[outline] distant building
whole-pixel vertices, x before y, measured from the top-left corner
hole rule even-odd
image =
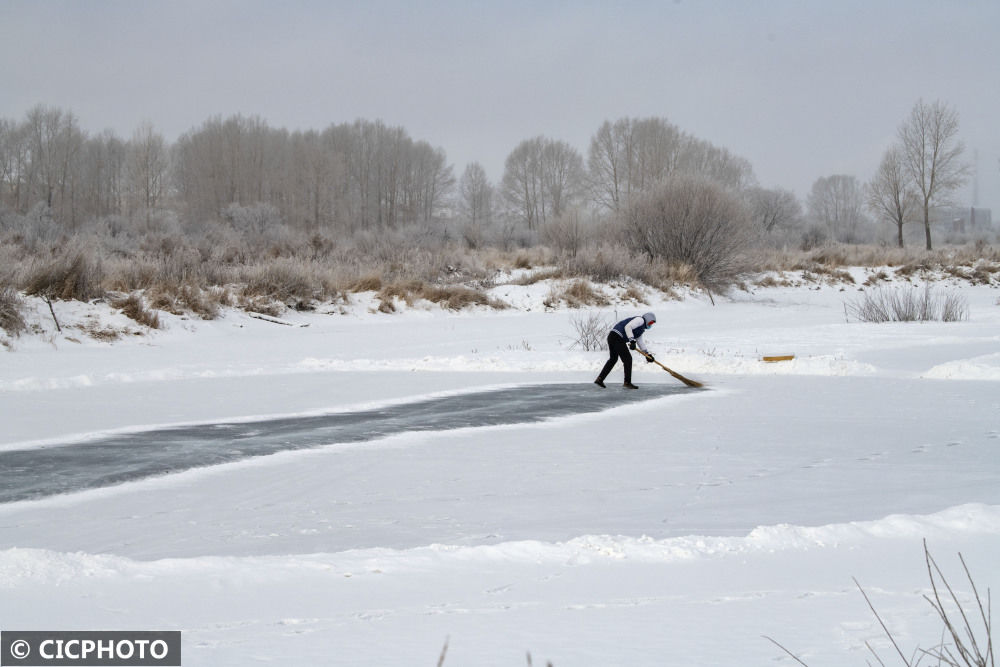
[[[992,213],[990,208],[968,207],[941,207],[934,212],[933,223],[941,230],[946,232],[965,233],[993,232]]]

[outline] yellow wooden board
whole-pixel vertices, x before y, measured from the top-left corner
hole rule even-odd
[[[762,359],[765,362],[771,363],[785,361],[789,361],[794,359],[796,355],[776,355],[774,356],[763,356]]]

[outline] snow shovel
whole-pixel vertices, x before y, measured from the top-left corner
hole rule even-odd
[[[667,367],[658,361],[652,358],[645,352],[637,348],[637,351],[647,358],[651,360],[673,376],[688,386],[699,388],[704,386],[703,384],[697,381],[687,378]]]

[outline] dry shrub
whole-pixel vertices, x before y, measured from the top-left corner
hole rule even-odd
[[[162,281],[161,262],[157,260],[144,256],[131,258],[127,260],[115,259],[109,261],[105,278],[105,285],[109,290],[128,292],[150,288]]]
[[[622,218],[627,240],[633,249],[655,259],[691,266],[701,285],[714,290],[722,290],[732,285],[740,272],[746,268],[745,252],[749,249],[751,226],[748,212],[740,198],[709,178],[689,174],[677,174],[667,178],[656,188],[633,199],[625,210]]]
[[[164,285],[153,288],[147,294],[151,307],[177,315],[192,313],[205,320],[213,320],[219,316],[220,307],[224,302],[229,306],[229,295],[225,290],[211,289],[204,289],[194,285],[184,284],[179,286],[169,285]]]
[[[244,311],[258,313],[274,317],[278,317],[285,313],[286,308],[284,304],[269,297],[258,295],[242,295],[237,302],[238,306]]]
[[[846,311],[860,322],[876,323],[893,322],[938,321],[948,322],[968,320],[968,304],[962,296],[955,293],[949,293],[940,299],[928,285],[922,290],[916,288],[898,289],[888,289],[880,287],[864,291],[859,299],[845,304]]]
[[[111,305],[121,310],[123,314],[138,323],[153,329],[159,329],[161,326],[158,313],[154,311],[147,310],[140,295],[133,293],[126,297],[112,300]]]
[[[630,284],[626,288],[622,295],[623,299],[639,303],[646,303],[646,296],[640,288],[634,284]]]
[[[612,324],[596,313],[592,312],[582,317],[571,317],[570,322],[575,332],[575,336],[572,345],[581,347],[584,351],[592,351],[602,349]]]
[[[87,301],[103,296],[102,280],[103,272],[101,261],[96,255],[85,249],[65,251],[50,261],[34,266],[27,281],[25,289],[26,293],[55,299]]]
[[[648,260],[644,258],[636,258],[626,247],[619,245],[603,244],[599,246],[582,248],[571,258],[566,261],[566,266],[572,274],[586,277],[599,282],[608,282],[629,276],[640,278],[633,273],[648,264]]]
[[[576,280],[560,290],[553,288],[545,302],[546,307],[554,307],[561,301],[571,308],[578,308],[592,306],[607,306],[610,302],[604,295],[594,289],[588,281],[582,280]]]
[[[348,291],[355,292],[378,291],[382,289],[383,280],[380,276],[373,274],[369,274],[358,278],[349,284]]]
[[[416,301],[421,299],[435,303],[450,310],[459,310],[471,306],[488,306],[498,310],[506,308],[507,304],[489,297],[481,291],[461,286],[437,286],[429,285],[419,280],[410,280],[384,286],[377,295],[381,302],[379,308],[379,312],[395,312],[394,299],[399,299],[412,306]]]
[[[2,329],[12,336],[17,337],[26,330],[27,326],[23,313],[24,307],[23,301],[18,293],[13,287],[7,286],[0,288],[0,329]]]
[[[889,281],[889,275],[883,270],[879,270],[879,271],[869,274],[863,285],[867,287],[873,287],[877,285],[881,282]]]
[[[522,286],[529,286],[543,281],[560,279],[566,277],[566,272],[559,267],[531,272],[512,281],[511,284]]]
[[[525,253],[521,253],[515,258],[514,263],[514,268],[519,269],[532,269],[532,261],[530,257]]]
[[[421,298],[426,286],[423,281],[415,280],[393,283],[386,285],[383,284],[375,296],[383,302],[390,302],[394,299],[399,299],[412,306],[417,299]],[[394,312],[394,309],[388,312]]]
[[[767,275],[753,283],[758,287],[762,288],[783,287],[789,287],[794,284],[786,278],[777,278],[772,275]]]
[[[655,284],[661,285],[665,284],[669,285],[679,283],[689,285],[699,283],[699,274],[696,267],[686,262],[657,262],[653,268],[655,279]]]
[[[252,295],[268,296],[281,301],[288,301],[296,299],[311,300],[320,294],[322,282],[310,265],[300,261],[281,258],[270,261],[264,264],[247,267],[245,294]]]
[[[990,589],[986,588],[985,595],[981,594],[961,552],[957,554],[972,594],[959,596],[930,552],[925,538],[923,543],[925,562],[930,585],[930,593],[923,596],[941,623],[941,632],[930,636],[930,648],[916,647],[908,657],[867,593],[855,577],[854,582],[896,654],[905,667],[917,667],[924,663],[957,667],[993,667],[995,663]],[[807,663],[772,637],[761,636],[772,643],[798,663],[808,667]],[[866,640],[864,644],[880,666],[887,664],[874,648],[872,642]]]
[[[451,310],[459,310],[471,306],[486,306],[498,310],[503,310],[509,307],[505,302],[490,297],[484,293],[470,288],[455,286],[449,287],[433,288],[428,299],[438,303]]]
[[[824,278],[828,283],[833,284],[843,283],[851,285],[856,284],[854,277],[847,271],[830,264],[817,263],[807,269],[808,273]]]

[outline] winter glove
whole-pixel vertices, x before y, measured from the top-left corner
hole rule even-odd
[[[636,342],[633,338],[632,340],[629,340],[628,345],[629,349],[634,350],[636,349]]]
[[[646,358],[647,363],[651,363],[655,361],[654,357],[652,354],[648,354],[647,353]]]

